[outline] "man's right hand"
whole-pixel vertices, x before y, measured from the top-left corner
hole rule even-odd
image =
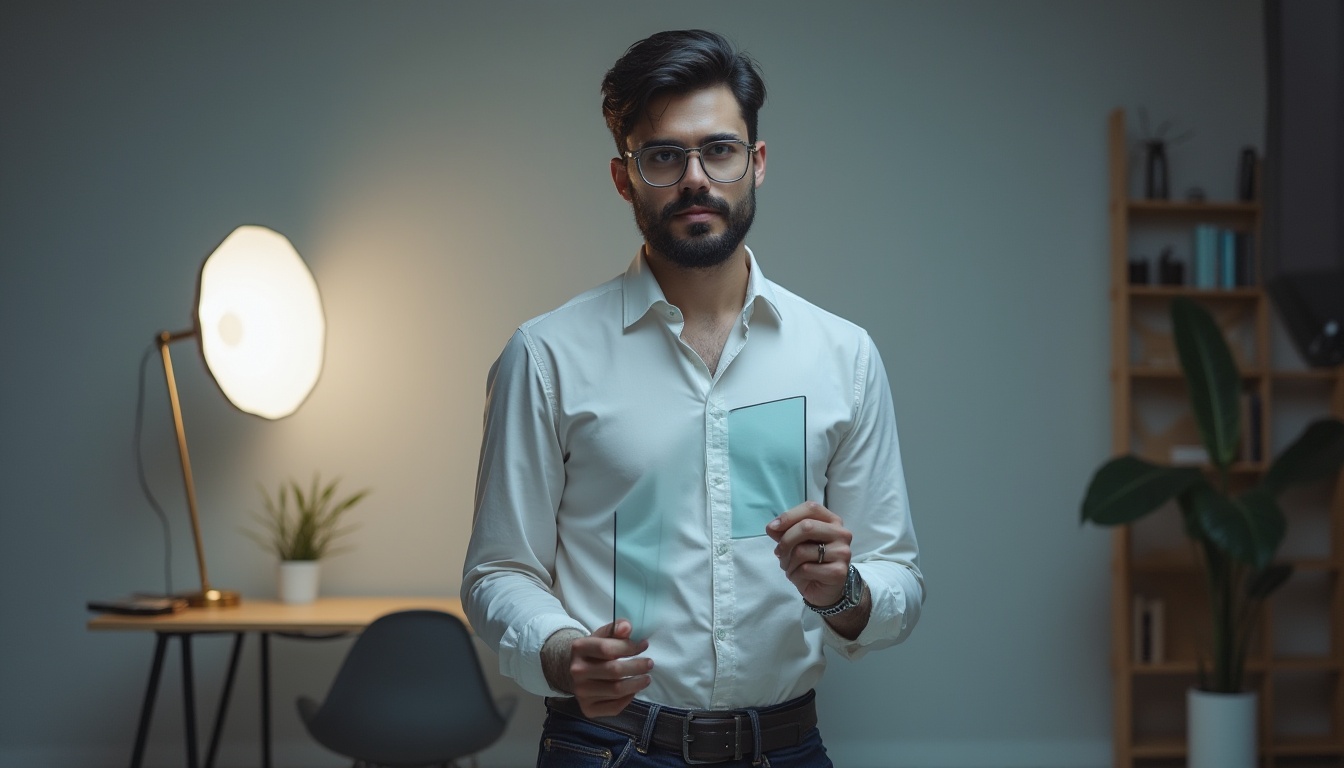
[[[648,673],[654,667],[651,659],[635,657],[647,650],[648,640],[636,642],[630,640],[632,629],[630,622],[622,619],[598,629],[594,634],[586,636],[574,630],[560,630],[549,637],[542,649],[543,670],[549,683],[558,690],[572,693],[584,714],[589,717],[613,716],[623,710],[637,694],[652,683]]]

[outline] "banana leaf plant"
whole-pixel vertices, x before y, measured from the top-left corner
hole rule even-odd
[[[1209,459],[1206,467],[1166,466],[1128,455],[1113,458],[1097,470],[1090,482],[1081,509],[1082,521],[1104,526],[1129,525],[1175,500],[1183,521],[1183,529],[1207,578],[1211,631],[1199,662],[1198,688],[1211,692],[1235,693],[1245,691],[1245,667],[1261,604],[1292,575],[1292,565],[1273,561],[1286,532],[1287,522],[1276,500],[1287,487],[1333,476],[1344,462],[1344,423],[1332,417],[1314,421],[1274,460],[1255,486],[1234,493],[1230,469],[1236,460],[1242,430],[1240,400],[1243,380],[1221,331],[1207,309],[1184,297],[1173,300],[1171,307],[1173,333],[1193,415]]]

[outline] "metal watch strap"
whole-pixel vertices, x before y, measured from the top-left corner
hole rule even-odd
[[[803,601],[806,607],[823,617],[829,617],[834,616],[858,605],[862,595],[862,579],[855,566],[850,564],[844,590],[840,598],[837,602],[829,606],[817,606],[812,604],[805,599]]]

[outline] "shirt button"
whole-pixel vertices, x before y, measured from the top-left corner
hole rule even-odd
[[[711,482],[715,487],[723,485],[723,478],[720,476],[716,476],[712,478]]]
[[[717,554],[721,557],[725,556],[729,550],[728,544],[720,543],[717,549]]]
[[[721,641],[725,639],[727,632],[723,629],[717,629],[715,632],[717,639]]]

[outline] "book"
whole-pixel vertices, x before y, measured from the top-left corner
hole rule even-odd
[[[1236,233],[1230,229],[1220,228],[1214,230],[1217,240],[1218,288],[1230,289],[1239,285],[1237,274],[1237,266]]]
[[[188,602],[183,598],[134,595],[133,596],[104,600],[89,600],[86,607],[90,611],[123,615],[161,615],[174,613],[184,610],[188,607]]]
[[[1235,241],[1237,268],[1237,286],[1254,286],[1257,281],[1255,266],[1255,238],[1250,232],[1236,232],[1234,237]]]
[[[1209,457],[1206,449],[1201,445],[1173,445],[1170,450],[1170,461],[1174,464],[1188,465],[1209,464]]]
[[[1161,664],[1165,659],[1165,610],[1164,601],[1158,598],[1149,598],[1142,594],[1135,594],[1133,599],[1132,636],[1133,659],[1136,664]]]
[[[1242,397],[1242,459],[1246,461],[1265,461],[1265,451],[1262,438],[1263,431],[1261,401],[1258,391],[1247,391]]]

